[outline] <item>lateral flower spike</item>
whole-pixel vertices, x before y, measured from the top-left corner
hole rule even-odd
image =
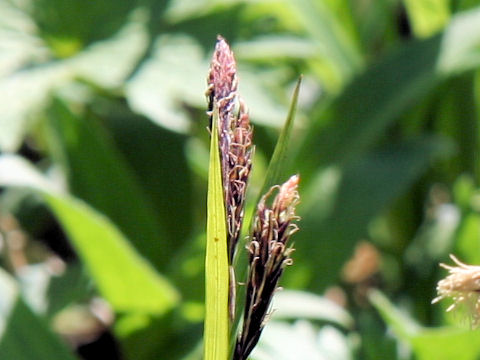
[[[244,204],[247,185],[251,170],[253,149],[252,142],[252,129],[247,108],[237,91],[238,84],[236,72],[236,64],[233,53],[226,41],[219,35],[213,55],[207,80],[208,86],[206,94],[208,98],[208,113],[210,120],[218,118],[218,125],[219,147],[222,171],[222,182],[224,193],[227,227],[227,240],[229,260],[232,265],[239,237],[244,215]],[[218,116],[213,116],[215,111],[218,111]]]
[[[440,266],[449,271],[449,275],[445,278],[439,281],[436,288],[438,296],[431,302],[433,304],[447,298],[452,298],[453,302],[446,310],[448,312],[464,305],[469,313],[471,323],[472,327],[477,327],[480,323],[480,266],[467,265],[458,260],[454,255],[449,255],[457,266],[452,266],[441,263]]]
[[[296,206],[299,202],[299,195],[298,191],[299,175],[294,175],[281,186],[274,186],[260,200],[254,220],[253,233],[248,247],[249,255],[249,268],[246,286],[246,300],[242,331],[237,339],[233,360],[245,360],[258,342],[268,316],[269,308],[279,280],[285,267],[292,264],[292,260],[290,256],[294,250],[288,242],[291,236],[299,230],[295,222],[299,219],[295,214]],[[276,190],[277,193],[270,205],[268,203]]]

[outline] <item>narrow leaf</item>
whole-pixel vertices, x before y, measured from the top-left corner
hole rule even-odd
[[[205,270],[206,274],[206,309],[204,333],[204,360],[226,360],[229,352],[228,339],[229,322],[228,317],[228,304],[229,282],[226,224],[221,173],[220,157],[218,145],[218,133],[217,129],[218,117],[218,110],[215,110],[212,125],[207,203],[207,237]]]
[[[293,127],[296,111],[300,87],[303,76],[300,76],[295,87],[286,120],[277,142],[265,176],[265,180],[261,190],[258,195],[256,203],[260,201],[261,196],[267,192],[273,186],[282,183],[287,177],[285,173],[288,168],[289,154],[289,143],[290,137]],[[248,268],[246,256],[240,253],[235,260],[235,270],[237,279],[244,279]],[[236,306],[241,310],[244,305],[244,293],[245,287],[238,287],[237,299]],[[235,316],[232,329],[237,329],[239,325],[242,315],[242,311],[238,311]],[[232,345],[235,341],[235,337],[232,333]],[[250,228],[250,223],[247,228]],[[255,216],[253,212],[252,217]]]
[[[285,172],[288,167],[289,156],[288,149],[290,151],[289,144],[295,118],[295,114],[297,109],[298,95],[300,91],[300,85],[304,76],[300,76],[294,89],[292,99],[285,123],[281,132],[269,163],[262,188],[258,196],[256,203],[257,205],[262,196],[273,186],[282,183],[286,178]],[[245,286],[240,286],[237,290],[237,300],[236,305],[239,310],[235,315],[232,329],[238,329],[243,314],[241,309],[243,309],[245,298]],[[238,279],[245,279],[248,267],[247,260],[245,253],[240,253],[235,260],[235,272]],[[234,334],[232,333],[231,343],[234,344],[236,339]],[[254,221],[250,218],[250,222]],[[253,212],[252,217],[255,216]]]
[[[267,170],[264,183],[258,199],[269,190],[271,186],[284,182],[286,176],[285,171],[288,167],[288,154],[290,137],[293,127],[297,106],[299,92],[301,83],[303,76],[300,76],[295,87],[289,110],[288,115],[283,128],[280,134]]]

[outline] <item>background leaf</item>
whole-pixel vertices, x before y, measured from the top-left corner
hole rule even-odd
[[[28,187],[40,193],[60,221],[95,281],[99,290],[111,304],[116,311],[123,312],[141,312],[153,314],[159,314],[163,313],[173,306],[178,296],[175,290],[167,281],[154,271],[152,267],[134,251],[119,230],[105,217],[101,215],[84,203],[80,201],[55,191],[48,181],[38,174],[23,160],[12,156],[2,156],[0,160],[0,183],[4,185]]]
[[[479,163],[480,1],[406,0],[230,1],[147,0],[87,3],[81,0],[0,0],[0,150],[28,162],[30,166],[0,171],[0,178],[13,184],[0,192],[0,268],[8,272],[30,314],[66,340],[71,351],[88,360],[108,352],[110,360],[129,359],[201,359],[205,287],[205,231],[210,139],[205,112],[205,78],[217,34],[223,35],[235,51],[238,67],[239,90],[249,108],[254,129],[255,155],[245,209],[248,220],[263,185],[294,173],[300,173],[300,231],[295,238],[294,264],[280,282],[288,294],[278,306],[289,311],[284,317],[272,318],[253,357],[260,359],[296,358],[409,360],[413,358],[478,357],[476,336],[450,327],[460,320],[444,312],[449,301],[432,306],[437,280],[446,273],[437,265],[451,252],[467,263],[477,264],[480,169]],[[298,95],[296,120],[281,168],[284,174],[266,174],[299,74],[305,74]],[[367,293],[376,287],[418,326],[414,336],[388,330],[392,320],[372,308]],[[97,319],[83,339],[73,339],[56,326],[65,313],[78,313],[82,309],[81,325]],[[236,277],[241,281],[246,253],[240,245]],[[115,309],[96,309],[97,296],[107,296]],[[289,297],[288,288],[301,292]],[[444,353],[434,352],[440,342]]]
[[[126,162],[100,124],[92,117],[87,121],[82,120],[76,115],[60,100],[56,100],[49,111],[50,141],[53,155],[58,157],[59,162],[64,166],[72,194],[82,199],[107,216],[130,238],[138,250],[158,267],[165,266],[166,259],[162,252],[168,253],[169,244],[164,231],[156,220],[159,216],[155,213],[153,206],[140,186],[135,174]]]
[[[311,185],[310,193],[304,192],[307,204],[301,209],[302,221],[302,230],[297,237],[297,243],[308,242],[308,246],[300,246],[297,251],[301,262],[307,262],[311,259],[322,257],[322,261],[319,265],[322,276],[316,276],[312,281],[312,285],[318,288],[323,288],[338,276],[338,270],[352,252],[355,245],[366,233],[365,224],[414,181],[423,172],[430,161],[439,156],[447,157],[453,149],[441,139],[425,139],[402,144],[385,151],[380,150],[367,155],[356,162],[339,170],[332,178],[335,183],[331,185],[319,183]],[[322,186],[330,186],[327,196],[335,196],[332,200],[322,196]]]

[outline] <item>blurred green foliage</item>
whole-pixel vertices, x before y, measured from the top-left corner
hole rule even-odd
[[[115,1],[51,0],[0,0],[0,234],[0,359],[11,360],[95,358],[124,359],[200,359],[204,308],[204,268],[208,139],[204,92],[209,59],[218,33],[231,43],[239,63],[240,92],[249,106],[255,129],[256,154],[249,198],[257,199],[299,74],[304,76],[284,174],[301,173],[301,230],[296,236],[295,265],[287,270],[281,286],[291,290],[278,293],[277,309],[252,359],[478,359],[480,335],[443,311],[448,304],[431,305],[437,280],[445,274],[437,266],[451,251],[467,263],[480,263],[480,117],[480,1],[433,0],[299,0],[295,1],[159,0]]]

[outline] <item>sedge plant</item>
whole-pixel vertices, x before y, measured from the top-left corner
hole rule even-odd
[[[243,224],[246,192],[251,171],[254,148],[253,141],[253,128],[250,123],[248,108],[238,92],[238,82],[235,58],[227,42],[218,36],[207,79],[208,115],[210,119],[209,131],[211,135],[207,204],[206,286],[206,307],[204,331],[204,360],[246,360],[259,340],[267,319],[273,297],[284,269],[292,263],[291,255],[293,251],[290,238],[298,229],[297,225],[296,206],[300,200],[298,191],[299,175],[292,175],[279,186],[283,174],[281,169],[285,162],[287,145],[293,122],[299,90],[300,80],[297,85],[285,126],[280,136],[269,166],[263,192],[256,208],[246,246],[248,267],[244,288],[244,299],[237,300],[236,292],[237,286],[234,264]],[[239,309],[241,322],[238,327],[235,320],[235,306],[237,302],[243,304],[243,309]]]

